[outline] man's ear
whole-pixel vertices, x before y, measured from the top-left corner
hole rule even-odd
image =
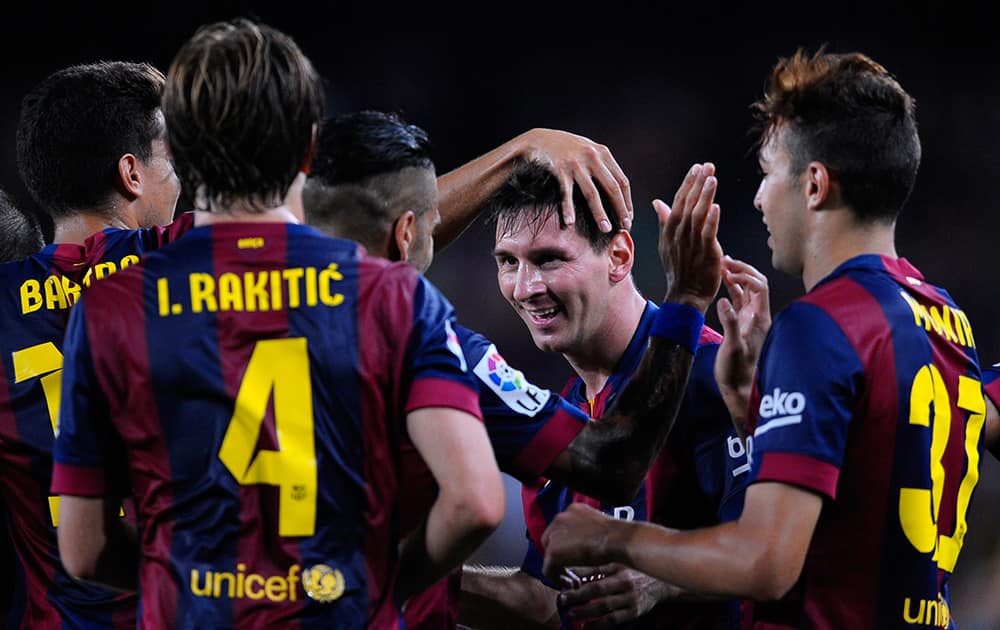
[[[612,282],[616,283],[629,277],[634,263],[634,242],[627,230],[618,230],[612,237],[608,247],[609,277]]]
[[[143,182],[140,167],[140,161],[134,154],[126,153],[119,158],[118,165],[118,182],[121,188],[123,196],[132,201],[141,195]]]
[[[808,164],[805,170],[806,206],[811,210],[820,210],[833,204],[837,195],[835,183],[826,165],[821,162],[813,161]]]
[[[415,237],[415,226],[416,216],[413,211],[407,210],[400,215],[393,224],[391,233],[390,244],[390,258],[393,260],[408,261],[408,253],[413,244]]]

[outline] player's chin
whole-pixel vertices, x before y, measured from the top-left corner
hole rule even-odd
[[[531,332],[534,343],[541,350],[547,352],[563,352],[563,345],[559,336],[532,328]]]

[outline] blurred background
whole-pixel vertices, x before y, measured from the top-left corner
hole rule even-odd
[[[720,184],[717,197],[723,212],[720,238],[727,253],[755,265],[770,276],[775,312],[803,292],[799,281],[773,272],[760,218],[751,203],[758,181],[748,130],[751,103],[760,95],[772,63],[801,46],[812,52],[825,43],[832,52],[863,51],[886,66],[917,100],[924,155],[916,188],[898,224],[898,250],[936,283],[946,287],[971,318],[982,363],[1000,361],[1000,296],[992,283],[992,232],[999,224],[990,207],[1000,176],[1000,75],[996,55],[1000,49],[984,6],[952,2],[781,4],[741,3],[739,7],[669,3],[632,7],[625,3],[555,5],[550,3],[469,3],[455,7],[417,5],[395,8],[379,3],[212,3],[146,6],[82,3],[56,8],[43,3],[5,8],[0,30],[0,183],[24,208],[35,209],[16,172],[14,137],[21,96],[36,82],[61,66],[102,59],[149,61],[166,71],[174,51],[201,23],[243,15],[262,19],[294,36],[327,81],[329,114],[368,108],[392,110],[429,131],[439,172],[446,172],[534,126],[569,130],[608,145],[630,178],[636,210],[637,284],[648,297],[659,301],[665,289],[657,255],[652,198],[670,199],[685,170],[695,161],[715,161]],[[454,303],[463,323],[492,337],[509,361],[537,384],[559,389],[570,372],[561,357],[542,355],[497,291],[490,230],[478,223],[438,257],[428,275]],[[1000,465],[987,455],[971,509],[969,532],[953,584],[953,613],[963,627],[1000,627],[1000,540],[995,525],[1000,514]],[[478,554],[483,561],[519,563],[523,540],[518,489],[511,481],[506,523]]]

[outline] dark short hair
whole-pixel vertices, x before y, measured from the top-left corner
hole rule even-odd
[[[181,184],[195,201],[202,199],[226,206],[238,199],[246,200],[258,211],[279,205],[297,174],[307,166],[314,127],[323,119],[324,99],[322,82],[313,66],[291,37],[269,26],[242,18],[202,26],[180,49],[169,68],[163,102],[169,145]]]
[[[560,227],[565,227],[561,207],[563,195],[559,182],[554,174],[542,163],[535,161],[519,161],[506,181],[486,202],[484,211],[491,222],[496,223],[500,234],[509,234],[522,223],[536,230],[540,229],[550,215],[557,215]],[[612,213],[608,216],[613,228],[609,233],[601,232],[588,204],[579,187],[574,184],[573,199],[576,219],[574,225],[576,232],[588,241],[594,250],[600,252],[607,248],[613,236],[620,228],[617,217]],[[601,202],[606,207],[610,207],[610,202],[601,191]]]
[[[0,190],[0,262],[7,262],[21,259],[36,253],[44,246],[43,234],[40,224],[35,216],[24,211],[15,205],[10,196],[4,191]]]
[[[398,171],[408,167],[434,169],[434,164],[430,156],[431,147],[427,132],[418,126],[406,123],[397,113],[367,110],[338,116],[326,122],[320,132],[316,151],[310,172],[310,179],[328,186],[359,182],[379,174]]]
[[[41,209],[54,217],[65,216],[81,209],[92,210],[108,202],[115,190],[119,159],[130,152],[144,162],[152,156],[152,142],[164,134],[163,124],[157,115],[164,83],[164,75],[151,65],[144,63],[102,61],[68,67],[51,74],[34,87],[22,100],[16,135],[17,164],[24,184]]]
[[[845,203],[862,222],[894,221],[912,191],[921,157],[921,149],[915,114],[915,101],[884,67],[861,53],[829,54],[822,49],[811,57],[800,49],[791,57],[780,59],[773,69],[763,98],[754,104],[755,127],[760,145],[780,135],[791,157],[793,172],[800,173],[813,160],[823,163],[837,180]]]
[[[303,205],[308,223],[371,247],[387,235],[403,204],[419,215],[431,209],[408,197],[413,189],[414,177],[423,170],[434,174],[434,164],[430,156],[431,147],[426,130],[405,122],[398,114],[367,110],[338,116],[326,122],[320,132],[312,166],[303,191]]]

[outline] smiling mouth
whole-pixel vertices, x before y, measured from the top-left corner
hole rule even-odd
[[[523,312],[529,317],[532,322],[542,326],[550,322],[563,310],[558,305],[543,309],[534,309],[522,308]]]

